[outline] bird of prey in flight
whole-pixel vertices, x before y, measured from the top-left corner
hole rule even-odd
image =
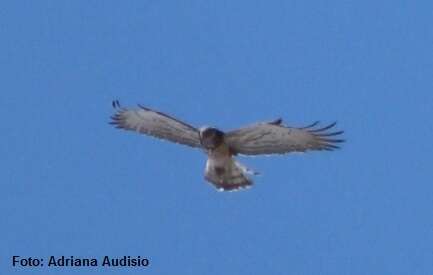
[[[304,152],[314,150],[323,150],[330,151],[340,148],[337,144],[345,141],[338,138],[344,131],[330,131],[336,124],[335,122],[324,127],[318,127],[319,121],[302,128],[285,126],[280,118],[274,121],[257,123],[246,127],[231,131],[225,132],[213,127],[196,128],[171,116],[140,105],[134,108],[122,108],[117,100],[112,103],[117,112],[111,118],[111,123],[118,128],[137,132],[173,142],[204,150],[208,157],[205,169],[205,179],[211,183],[220,191],[234,191],[252,186],[253,183],[249,176],[254,173],[233,158],[238,154],[250,156],[255,155],[285,154],[292,152]]]

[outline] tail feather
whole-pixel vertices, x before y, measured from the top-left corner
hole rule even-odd
[[[250,170],[237,162],[231,158],[223,163],[216,164],[209,159],[206,166],[205,179],[212,183],[219,191],[235,191],[246,188],[251,187],[253,184],[252,180],[246,174],[251,174],[251,170]]]

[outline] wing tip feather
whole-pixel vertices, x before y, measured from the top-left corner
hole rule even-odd
[[[318,142],[312,149],[321,150],[332,151],[337,150],[342,148],[335,144],[347,142],[345,141],[347,140],[339,138],[338,137],[345,133],[343,130],[331,132],[326,131],[334,128],[337,124],[337,120],[323,127],[315,128],[319,125],[319,120],[309,125],[298,129],[306,130],[316,138]]]

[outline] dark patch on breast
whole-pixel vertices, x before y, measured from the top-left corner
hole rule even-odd
[[[226,171],[224,167],[215,167],[215,173],[219,176],[223,175],[225,172]]]

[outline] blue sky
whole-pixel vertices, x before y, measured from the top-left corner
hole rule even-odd
[[[3,1],[0,5],[0,94],[2,123],[0,141],[2,173],[0,200],[1,221],[0,274],[86,274],[90,272],[142,274],[140,269],[87,269],[11,268],[11,255],[40,257],[55,256],[95,257],[128,255],[149,257],[151,264],[146,274],[433,274],[433,218],[432,154],[433,126],[433,30],[431,1],[257,1]],[[302,126],[317,120],[328,122],[338,120],[340,129],[346,130],[344,148],[338,152],[240,159],[248,166],[260,172],[253,189],[234,193],[218,193],[203,178],[205,155],[199,151],[112,128],[108,123],[112,99],[119,99],[124,106],[132,106],[138,103],[169,113],[197,126],[212,125],[228,130],[250,123],[282,117],[289,126]]]

